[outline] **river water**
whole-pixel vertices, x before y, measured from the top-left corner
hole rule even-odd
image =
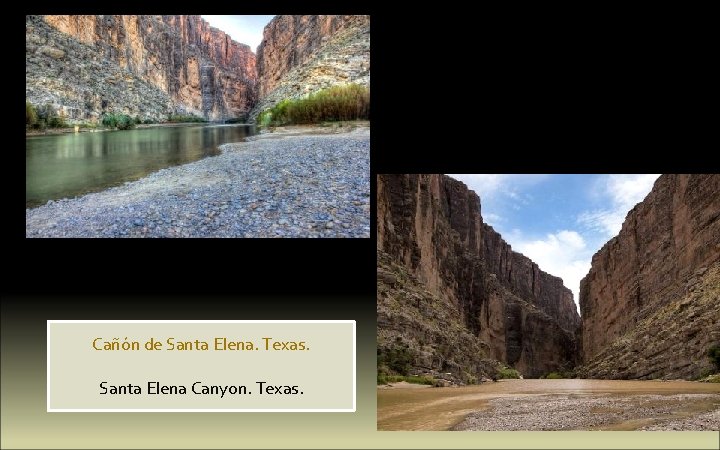
[[[524,401],[537,400],[541,396],[585,399],[602,398],[616,398],[627,402],[629,396],[640,399],[645,394],[659,394],[668,397],[675,394],[712,394],[712,397],[698,395],[698,402],[682,401],[686,409],[678,414],[688,414],[720,407],[720,384],[679,381],[580,380],[576,379],[554,380],[504,380],[463,387],[433,388],[427,387],[377,388],[377,425],[379,430],[447,430],[461,422],[468,414],[490,408],[489,401],[495,399],[508,399],[519,405]],[[640,423],[627,418],[622,421],[609,425],[604,429],[636,429]],[[583,407],[579,406],[578,414],[585,414]]]
[[[219,153],[218,146],[225,143],[243,141],[245,137],[255,133],[255,128],[244,125],[181,125],[120,131],[89,132],[31,137],[26,138],[26,207],[38,206],[50,200],[71,197],[101,190],[143,177],[160,169],[193,161]]]

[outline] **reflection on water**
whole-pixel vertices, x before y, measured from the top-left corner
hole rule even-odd
[[[460,387],[436,388],[393,388],[377,390],[377,420],[378,430],[446,430],[462,420],[469,413],[487,408],[489,399],[501,397],[510,397],[520,399],[524,397],[550,394],[581,395],[607,394],[616,395],[704,393],[720,393],[720,385],[712,383],[704,383],[677,381],[597,380],[566,379],[557,380],[503,380],[499,382]]]
[[[186,163],[219,153],[217,147],[223,143],[243,141],[245,137],[254,133],[254,128],[242,125],[222,126],[197,126],[162,127],[125,131],[89,132],[50,136],[31,137],[26,139],[26,206],[30,207],[42,204],[48,200],[69,197],[99,190],[141,177],[165,167]]]

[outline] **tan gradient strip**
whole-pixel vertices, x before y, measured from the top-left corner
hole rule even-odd
[[[16,339],[3,339],[0,355],[2,384],[0,395],[1,420],[0,447],[5,448],[560,448],[564,449],[607,448],[681,448],[718,449],[718,432],[404,432],[376,432],[375,330],[364,329],[358,321],[358,336],[357,413],[46,413],[45,349],[44,336],[36,342],[23,342],[20,335],[2,334]]]

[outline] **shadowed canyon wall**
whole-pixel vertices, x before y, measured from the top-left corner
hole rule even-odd
[[[257,49],[258,90],[259,103],[250,114],[254,118],[262,111],[273,106],[283,99],[299,97],[337,84],[354,83],[370,86],[370,17],[366,15],[278,15],[264,29],[263,40]]]
[[[582,337],[585,364],[579,371],[580,376],[602,378],[695,378],[711,369],[706,353],[712,345],[720,342],[720,174],[670,174],[659,177],[649,195],[629,212],[619,234],[608,242],[593,257],[590,271],[580,284],[580,304],[583,322]]]
[[[571,292],[563,286],[561,279],[542,272],[534,262],[513,250],[481,217],[480,199],[462,183],[444,175],[378,175],[377,195],[378,269],[378,345],[380,353],[400,344],[409,346],[415,356],[414,369],[421,372],[447,372],[465,381],[488,374],[491,360],[497,360],[512,366],[527,376],[536,377],[555,370],[568,369],[575,365],[578,352],[575,336],[580,323]]]
[[[164,119],[171,113],[190,113],[203,116],[210,120],[245,117],[257,100],[257,76],[254,54],[247,45],[235,42],[223,32],[212,27],[198,16],[68,15],[62,16],[26,16],[26,97],[34,104],[53,103],[63,111],[71,122],[95,120],[104,112],[124,113],[143,118]]]

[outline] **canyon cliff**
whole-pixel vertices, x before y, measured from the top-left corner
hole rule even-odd
[[[257,50],[258,94],[259,103],[249,115],[253,118],[264,110],[287,98],[299,97],[337,84],[352,83],[369,86],[370,82],[370,17],[366,15],[277,15],[264,29],[263,40]]]
[[[580,285],[580,303],[582,318],[582,342],[584,364],[577,373],[582,377],[625,379],[677,378],[694,379],[712,369],[706,354],[711,345],[720,344],[720,174],[669,175],[659,177],[650,193],[629,212],[619,234],[607,243],[593,256],[591,269]]]
[[[212,120],[245,117],[255,103],[257,96],[257,77],[255,55],[247,45],[235,42],[223,32],[212,27],[199,16],[73,15],[51,16],[26,16],[26,97],[33,104],[52,103],[64,113],[71,123],[97,120],[103,112],[123,113],[155,120],[166,119],[170,113],[193,114]]]
[[[571,369],[576,365],[579,345],[575,337],[581,323],[571,293],[558,278],[541,271],[530,259],[514,251],[493,228],[483,222],[479,197],[462,183],[444,175],[377,175],[378,325],[378,358],[404,348],[412,356],[412,372],[448,375],[462,382],[470,382],[484,376],[493,376],[495,360],[513,367],[526,376],[537,377],[552,371]]]

